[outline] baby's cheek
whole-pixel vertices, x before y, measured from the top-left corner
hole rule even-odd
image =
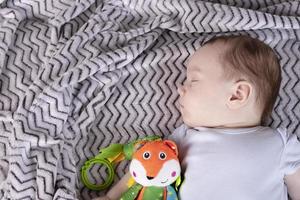
[[[175,177],[177,175],[176,171],[174,171],[171,173],[171,177]]]

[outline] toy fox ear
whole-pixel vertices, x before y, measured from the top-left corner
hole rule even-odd
[[[176,156],[178,156],[178,151],[176,143],[170,140],[164,140],[163,143],[165,144],[173,150]]]

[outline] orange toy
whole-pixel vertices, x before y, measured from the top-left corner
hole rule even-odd
[[[170,185],[174,182],[180,177],[180,166],[178,158],[178,152],[176,144],[170,140],[162,140],[158,141],[153,141],[147,142],[134,153],[129,168],[132,177],[136,183],[132,186],[131,186],[127,192],[123,194],[121,200],[148,200],[158,199],[162,200],[177,199],[177,196],[175,191]]]

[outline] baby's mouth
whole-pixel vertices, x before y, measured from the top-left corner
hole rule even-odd
[[[169,179],[165,180],[167,181],[161,182],[163,184],[167,182],[168,180]]]
[[[183,107],[181,100],[179,98],[178,102],[177,102],[180,108]]]

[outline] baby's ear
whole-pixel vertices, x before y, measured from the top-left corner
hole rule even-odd
[[[251,83],[247,81],[243,80],[239,80],[233,84],[232,91],[227,103],[227,106],[231,109],[237,109],[242,107],[246,105],[247,104],[249,99],[253,92],[253,87]]]
[[[170,140],[164,140],[163,143],[168,146],[172,151],[173,149],[173,151],[177,157],[178,155],[178,151],[176,143]]]

